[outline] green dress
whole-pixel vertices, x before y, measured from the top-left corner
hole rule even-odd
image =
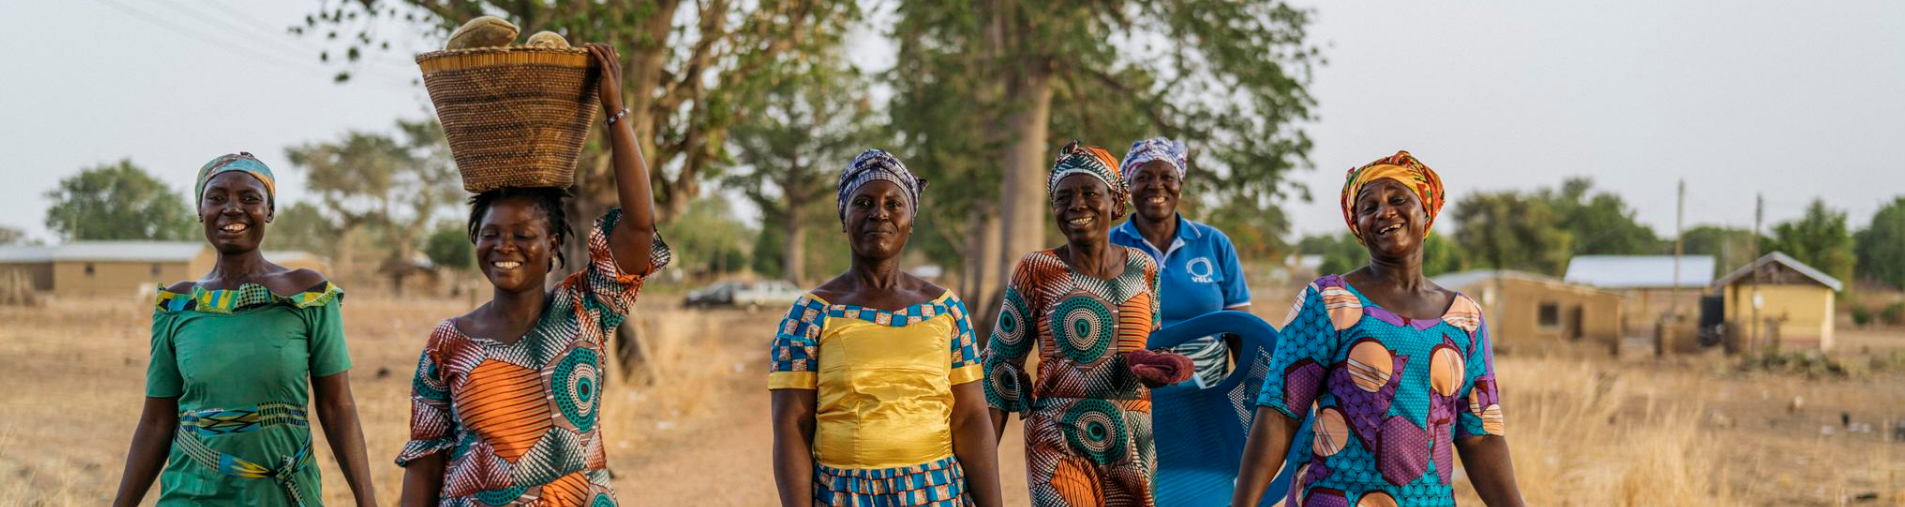
[[[310,419],[307,415],[309,379],[344,372],[350,368],[340,310],[342,290],[326,281],[298,294],[281,297],[254,283],[228,290],[208,290],[196,287],[187,292],[159,291],[153,322],[146,395],[150,397],[177,397],[180,421],[161,479],[159,505],[218,505],[249,506],[322,505],[318,468],[312,461]]]

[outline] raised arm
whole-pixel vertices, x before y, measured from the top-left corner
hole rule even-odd
[[[599,95],[607,117],[613,121],[607,125],[611,149],[611,161],[615,172],[619,202],[623,215],[616,227],[609,234],[609,244],[623,273],[646,274],[650,267],[650,256],[656,225],[649,171],[624,110],[621,85],[621,65],[619,54],[613,46],[599,43],[585,44],[600,66]]]
[[[155,397],[147,396],[130,445],[118,490],[112,503],[113,507],[131,507],[139,505],[162,469],[168,455],[178,422],[178,410],[177,397]]]

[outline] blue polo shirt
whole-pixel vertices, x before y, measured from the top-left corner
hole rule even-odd
[[[1111,243],[1135,248],[1147,253],[1161,266],[1159,296],[1161,304],[1161,325],[1168,326],[1196,316],[1250,303],[1250,293],[1232,242],[1224,233],[1208,225],[1185,219],[1178,214],[1176,235],[1171,244],[1161,249],[1145,240],[1131,218],[1112,230],[1109,238]]]

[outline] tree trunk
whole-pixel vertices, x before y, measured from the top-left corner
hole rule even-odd
[[[997,302],[1001,297],[1004,277],[998,255],[993,255],[1000,250],[1001,224],[998,216],[993,210],[981,209],[972,217],[974,221],[969,232],[970,237],[965,246],[961,294],[968,299],[968,310],[975,312],[976,319],[971,321],[978,338],[987,339],[1000,309]]]
[[[1001,204],[1001,242],[997,255],[999,271],[993,278],[1003,283],[1016,259],[1043,246],[1047,203],[1045,183],[1050,161],[1046,154],[1045,145],[1048,137],[1053,78],[1050,68],[1042,58],[1026,59],[1016,73],[1008,73],[1005,102],[1009,112],[1003,119],[1002,131],[1008,136],[1002,171]]]
[[[804,225],[801,215],[805,206],[804,199],[793,198],[792,194],[785,204],[785,213],[783,213],[783,230],[787,233],[783,263],[784,267],[783,272],[784,278],[797,285],[801,285],[804,278]]]

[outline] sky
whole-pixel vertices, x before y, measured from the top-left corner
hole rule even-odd
[[[1755,194],[1764,194],[1767,225],[1798,217],[1813,197],[1848,212],[1853,228],[1863,227],[1881,204],[1905,192],[1902,170],[1883,160],[1905,141],[1905,2],[1712,0],[1585,2],[1295,2],[1315,10],[1311,37],[1328,62],[1315,70],[1310,87],[1318,118],[1304,127],[1314,141],[1312,167],[1293,176],[1315,199],[1285,205],[1299,233],[1334,233],[1343,227],[1335,198],[1344,171],[1405,148],[1442,174],[1452,203],[1473,192],[1553,187],[1569,176],[1586,176],[1628,201],[1640,221],[1664,235],[1673,233],[1676,181],[1687,181],[1686,223],[1751,227]],[[24,229],[36,238],[53,239],[43,224],[47,190],[84,168],[129,157],[184,195],[199,165],[219,154],[250,150],[277,171],[282,201],[302,200],[303,175],[283,155],[288,146],[340,138],[348,130],[390,130],[395,120],[432,114],[408,56],[434,42],[414,39],[358,68],[359,78],[339,86],[329,78],[340,67],[318,63],[319,41],[283,33],[318,3],[307,0],[68,0],[57,2],[0,2],[0,13],[17,41],[37,41],[35,50],[14,52],[0,88],[0,172],[0,225]],[[871,71],[891,64],[893,47],[869,28],[851,37],[850,55]]]

